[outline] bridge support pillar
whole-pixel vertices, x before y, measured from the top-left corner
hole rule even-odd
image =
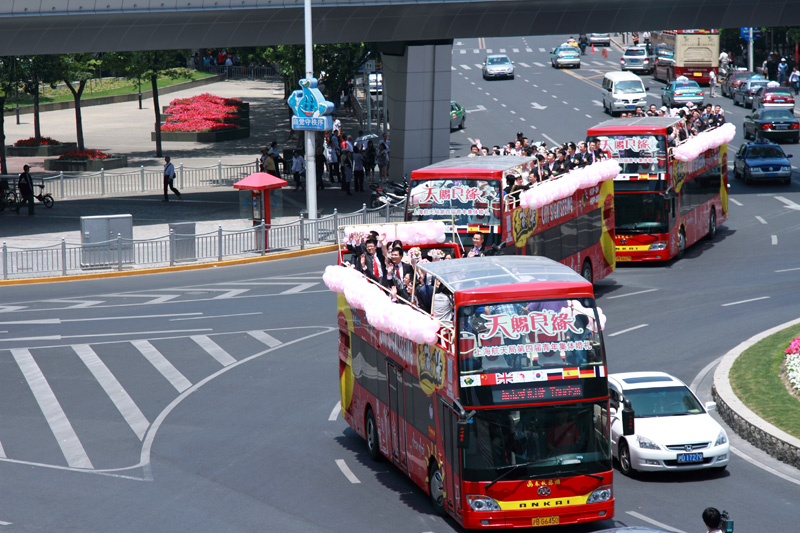
[[[432,44],[406,45],[402,54],[383,51],[382,56],[384,97],[391,126],[390,135],[391,146],[390,177],[396,180],[418,168],[449,158],[450,135],[449,120],[451,85],[452,41]]]

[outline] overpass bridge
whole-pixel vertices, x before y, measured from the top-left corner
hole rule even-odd
[[[669,28],[681,28],[797,25],[800,21],[800,7],[794,0],[312,0],[314,43],[381,42],[385,99],[392,121],[392,159],[394,168],[402,167],[403,173],[448,157],[452,39],[465,38],[565,34]],[[27,55],[84,52],[260,46],[303,43],[304,29],[303,0],[5,0],[0,2],[0,55]]]

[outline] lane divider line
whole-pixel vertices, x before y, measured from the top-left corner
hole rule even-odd
[[[335,462],[341,471],[348,480],[353,484],[360,484],[361,482],[349,468],[343,459],[337,459]]]

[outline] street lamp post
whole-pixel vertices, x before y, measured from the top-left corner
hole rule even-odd
[[[317,189],[315,141],[315,131],[304,131],[305,141],[306,169],[306,194],[308,214],[308,220],[317,219]],[[311,0],[304,0],[305,55],[306,79],[310,80],[314,77],[313,68],[313,48],[311,16]]]

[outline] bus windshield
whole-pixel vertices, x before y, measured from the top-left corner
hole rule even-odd
[[[668,217],[667,202],[660,193],[632,193],[630,194],[617,194],[614,201],[615,213],[615,228],[618,233],[668,233]]]
[[[478,410],[469,426],[469,446],[463,453],[463,478],[469,481],[511,480],[523,480],[595,473],[610,469],[609,438],[605,400],[599,401],[514,409]]]
[[[460,346],[461,375],[493,374],[514,371],[521,371],[533,380],[536,372],[544,368],[581,366],[605,364],[593,299],[563,299],[559,300],[543,300],[461,307],[458,314],[458,330]],[[503,398],[495,398],[493,403],[502,403]]]
[[[501,185],[499,180],[463,179],[432,179],[428,180],[412,180],[408,205],[408,220],[415,221],[452,219],[456,227],[464,227],[473,225],[498,226],[501,221]]]
[[[666,137],[662,135],[648,135],[623,134],[619,135],[601,135],[589,137],[589,141],[596,141],[599,149],[606,153],[609,157],[617,160],[621,167],[620,175],[654,174],[666,172],[667,159],[666,144]]]

